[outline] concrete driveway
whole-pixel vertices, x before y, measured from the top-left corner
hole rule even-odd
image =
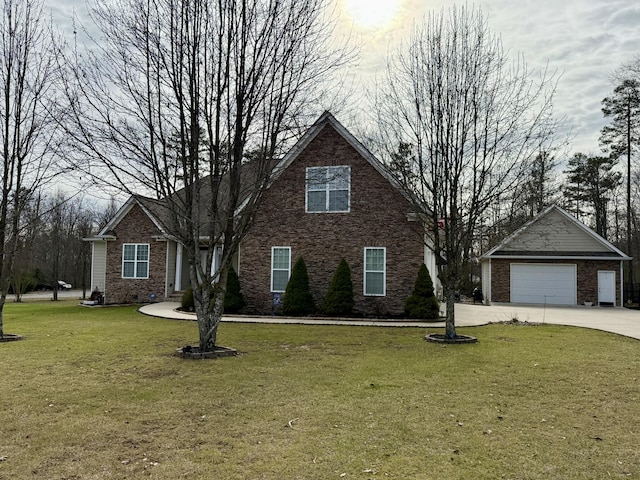
[[[53,297],[53,292],[50,290],[46,290],[44,291],[35,291],[27,293],[22,296],[24,300],[51,300]],[[73,289],[71,290],[58,290],[58,299],[80,299],[82,296],[82,289]],[[7,301],[13,301],[15,298],[15,296],[11,294],[7,296]],[[87,296],[92,292],[88,291]]]
[[[483,320],[487,323],[509,321],[515,318],[522,321],[573,326],[595,329],[614,333],[634,338],[640,339],[640,310],[632,310],[624,308],[569,306],[550,306],[503,304],[494,304],[490,306],[467,304],[456,304],[456,318]]]
[[[565,325],[596,329],[640,339],[640,310],[617,308],[570,306],[571,307],[503,304],[494,304],[490,306],[456,303],[456,326],[461,327],[479,326],[491,323],[510,321],[515,318],[521,321]],[[433,328],[444,327],[444,322],[413,322],[374,320],[333,319],[321,317],[317,318],[270,316],[225,316],[222,321],[232,322],[343,325],[352,325],[390,327],[416,327]],[[195,315],[176,311],[180,304],[172,302],[161,302],[143,306],[138,310],[144,314],[157,317],[190,320],[195,320]]]

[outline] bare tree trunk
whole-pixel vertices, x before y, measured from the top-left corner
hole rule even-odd
[[[455,290],[451,289],[447,289],[446,294],[446,309],[445,334],[446,338],[451,339],[455,339],[457,334],[456,335],[455,320]]]
[[[54,90],[58,76],[55,66],[55,52],[51,36],[42,25],[42,2],[38,0],[6,0],[0,12],[0,80],[2,84],[0,106],[0,194],[0,335],[4,335],[2,318],[19,239],[21,213],[32,194],[55,175],[56,169],[52,168],[51,157],[54,147],[56,130],[55,121],[62,121],[62,116],[57,108]]]
[[[532,161],[543,152],[552,151],[558,123],[550,116],[556,82],[542,74],[539,83],[534,83],[523,61],[511,62],[504,51],[499,37],[492,35],[481,12],[471,7],[454,7],[431,15],[415,27],[408,44],[389,58],[387,69],[387,78],[378,100],[378,115],[381,147],[388,158],[398,158],[397,152],[383,149],[410,144],[412,151],[407,157],[411,174],[409,182],[399,179],[413,199],[416,209],[424,213],[428,247],[432,248],[436,257],[446,259],[446,265],[439,267],[439,277],[447,297],[447,335],[455,335],[454,292],[464,284],[470,258],[474,252],[474,241],[484,213],[520,187]]]
[[[333,27],[326,19],[327,0],[238,1],[164,0],[144,2],[144,9],[137,0],[124,0],[113,6],[106,2],[93,14],[103,37],[80,65],[80,57],[65,59],[70,66],[66,93],[76,121],[66,130],[70,145],[70,161],[100,184],[106,184],[131,194],[145,193],[156,200],[167,234],[182,244],[188,256],[201,348],[205,350],[215,347],[219,322],[223,311],[228,269],[241,241],[246,234],[275,164],[274,160],[286,150],[304,112],[313,111],[323,99],[324,81],[351,56],[344,47],[331,48]],[[223,246],[222,264],[213,266],[217,246]]]

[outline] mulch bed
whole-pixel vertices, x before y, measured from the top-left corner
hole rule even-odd
[[[237,356],[238,354],[237,350],[228,347],[218,346],[217,345],[213,351],[200,352],[200,347],[190,346],[187,346],[176,349],[176,354],[182,358],[191,359],[213,359],[223,357]]]

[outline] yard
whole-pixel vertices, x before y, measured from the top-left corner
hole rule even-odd
[[[176,348],[197,341],[196,323],[151,318],[138,314],[133,306],[98,309],[80,308],[72,300],[55,303],[45,301],[5,306],[5,332],[25,335],[23,341],[0,344],[0,479],[181,479],[384,479],[565,479],[640,478],[640,341],[601,332],[552,325],[536,326],[492,325],[459,331],[480,337],[477,345],[445,346],[424,342],[425,329],[236,324],[222,324],[219,343],[239,349],[241,357],[192,362],[171,355]]]

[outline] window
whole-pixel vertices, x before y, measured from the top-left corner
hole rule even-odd
[[[290,247],[272,247],[271,276],[271,292],[284,292],[289,279],[291,266],[290,259]]]
[[[350,166],[336,166],[334,167],[308,167],[306,171],[306,212],[349,212],[350,208]]]
[[[365,266],[364,281],[364,294],[372,296],[384,296],[386,293],[386,252],[385,248],[365,248],[364,262]]]
[[[123,244],[123,261],[122,278],[140,278],[145,279],[149,277],[149,244]]]

